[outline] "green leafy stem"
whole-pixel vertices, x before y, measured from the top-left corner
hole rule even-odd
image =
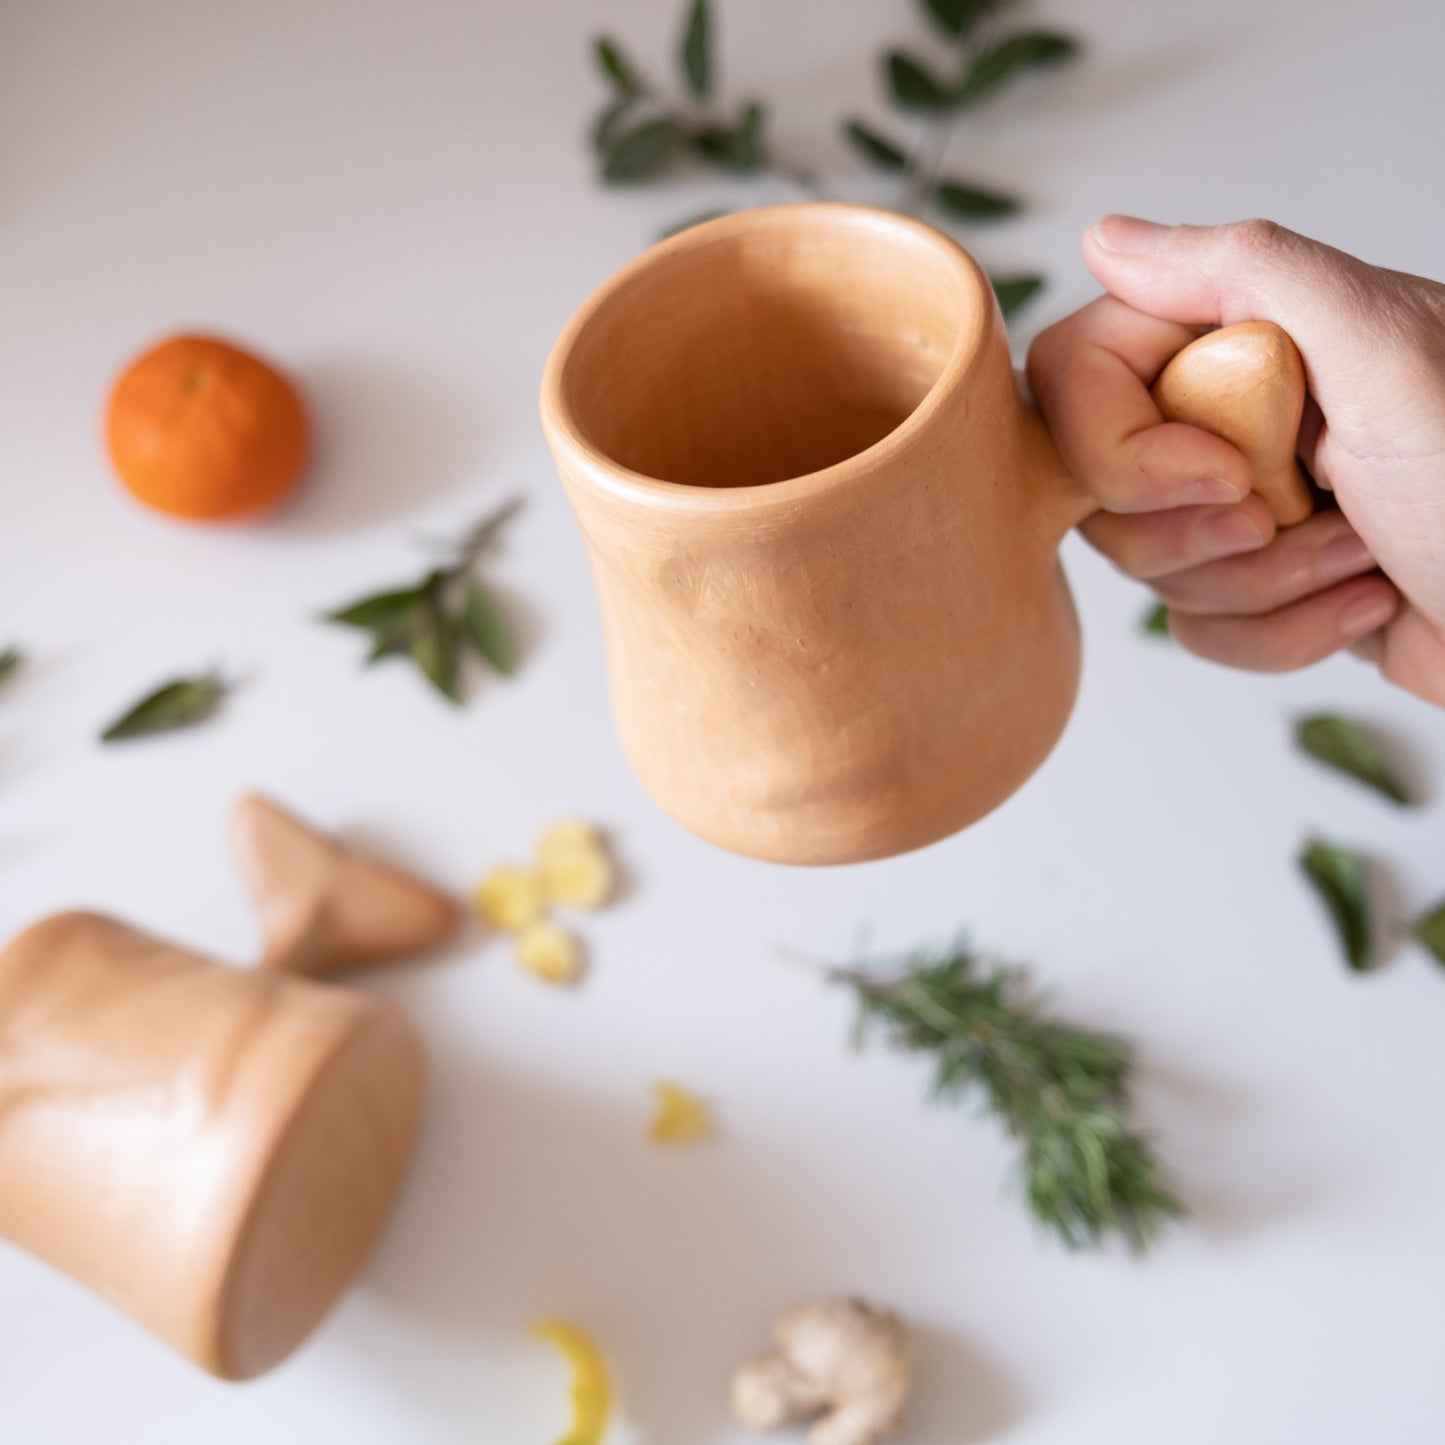
[[[853,116],[842,123],[842,135],[870,166],[898,177],[901,188],[896,210],[970,224],[998,221],[1020,213],[1020,197],[943,170],[957,124],[971,110],[1029,72],[1055,66],[1077,55],[1074,39],[1051,29],[1021,29],[1002,34],[999,23],[1009,0],[919,0],[940,36],[945,55],[941,64],[895,48],[882,59],[887,96],[906,120],[922,122],[912,140],[902,141]],[[634,184],[657,177],[687,155],[736,175],[776,173],[810,194],[822,194],[814,174],[781,158],[768,133],[768,108],[757,99],[744,100],[732,114],[720,110],[715,101],[714,28],[710,0],[692,0],[677,53],[681,96],[668,97],[643,75],[615,38],[604,36],[593,41],[593,55],[611,94],[593,123],[591,138],[604,182],[614,185]],[[1004,315],[1010,315],[1041,288],[1044,277],[1029,273],[991,278]],[[722,213],[714,211],[669,228],[667,235]]]
[[[506,676],[516,670],[516,649],[512,631],[496,600],[474,574],[475,566],[522,503],[516,498],[472,529],[455,547],[451,562],[431,569],[414,585],[372,593],[326,615],[324,620],[368,633],[372,647],[366,659],[368,665],[392,656],[406,656],[435,690],[452,703],[461,702],[462,657],[468,646],[497,673]]]

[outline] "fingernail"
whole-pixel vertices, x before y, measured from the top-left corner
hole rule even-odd
[[[1246,512],[1225,512],[1212,515],[1200,521],[1193,529],[1193,539],[1196,553],[1202,558],[1217,558],[1257,549],[1267,540],[1252,518]]]
[[[1144,254],[1156,252],[1170,227],[1139,218],[1121,215],[1108,215],[1095,222],[1091,230],[1099,245],[1105,249],[1123,254]]]
[[[1324,581],[1334,581],[1368,569],[1375,565],[1373,557],[1363,540],[1351,530],[1335,538],[1325,545],[1318,555],[1316,566],[1319,577]]]
[[[1184,501],[1192,504],[1235,503],[1243,500],[1243,493],[1235,484],[1221,477],[1207,476],[1190,481],[1183,489],[1182,496]]]
[[[1395,609],[1395,599],[1390,595],[1374,592],[1349,605],[1341,616],[1340,629],[1343,639],[1347,642],[1352,642],[1382,627],[1391,617]]]

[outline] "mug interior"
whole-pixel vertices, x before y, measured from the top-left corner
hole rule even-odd
[[[871,447],[901,425],[920,406],[981,320],[980,289],[967,256],[949,240],[914,223],[860,208],[823,205],[765,211],[706,224],[647,255],[600,295],[575,334],[560,377],[561,397],[580,439],[617,465],[653,479],[696,487],[732,487],[773,483],[825,469]]]

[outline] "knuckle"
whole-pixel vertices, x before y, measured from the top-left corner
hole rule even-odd
[[[1253,218],[1225,227],[1225,238],[1230,249],[1244,259],[1257,260],[1275,255],[1288,246],[1293,234],[1276,222],[1263,218]]]

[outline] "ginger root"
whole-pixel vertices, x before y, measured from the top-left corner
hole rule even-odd
[[[872,1445],[899,1429],[911,1381],[905,1326],[897,1315],[852,1297],[820,1301],[794,1309],[779,1320],[773,1330],[777,1351],[745,1363],[735,1374],[732,1385],[732,1406],[741,1423],[754,1430],[769,1430],[813,1420],[807,1445]]]

